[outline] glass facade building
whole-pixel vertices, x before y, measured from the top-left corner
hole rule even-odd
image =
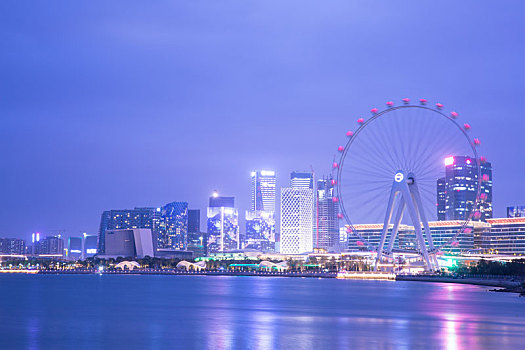
[[[317,180],[315,217],[316,219],[314,230],[314,247],[324,249],[330,252],[340,252],[339,237],[339,224],[337,216],[339,207],[338,206],[338,202],[334,202],[335,190],[332,177]]]
[[[466,220],[468,214],[475,209],[480,211],[481,215],[480,220],[484,221],[492,217],[492,167],[490,162],[480,162],[481,173],[483,180],[481,184],[481,202],[478,208],[473,208],[475,203],[478,187],[477,160],[466,156],[453,156],[445,159],[445,177],[441,178],[437,180],[437,217],[439,221],[448,220]]]
[[[512,207],[507,207],[507,218],[521,217],[525,217],[525,206],[510,206]]]
[[[157,230],[157,248],[162,249],[185,250],[187,245],[188,221],[188,203],[184,202],[171,202],[162,207],[160,211],[159,223]]]
[[[293,188],[299,188],[314,189],[314,174],[311,172],[303,172],[295,171],[290,174],[290,187]]]
[[[214,253],[240,249],[240,240],[238,218],[238,210],[234,206],[234,197],[224,197],[214,196],[210,198],[210,205],[207,209],[207,253]]]
[[[155,239],[157,236],[157,231],[159,223],[160,212],[160,208],[148,208],[141,208],[118,210],[113,210],[105,211],[102,213],[99,231],[98,252],[102,254],[105,252],[105,232],[108,230],[122,229],[145,228],[151,229]]]
[[[275,215],[273,211],[246,211],[246,239],[244,243],[244,248],[249,249],[254,249],[266,251],[273,251],[275,248]]]
[[[276,190],[276,177],[274,171],[262,170],[264,171],[255,171],[251,173],[251,207],[250,211],[258,211],[275,212]]]

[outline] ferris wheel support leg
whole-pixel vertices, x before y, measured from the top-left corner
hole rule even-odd
[[[378,264],[382,257],[383,253],[383,249],[388,231],[388,227],[391,219],[395,200],[396,195],[398,191],[397,192],[394,186],[391,191],[388,203],[381,235],[380,243],[377,249],[376,262],[375,260],[374,271],[377,271]]]
[[[404,186],[401,186],[401,190],[407,204],[407,208],[414,226],[416,232],[416,236],[419,242],[421,252],[422,252],[426,265],[426,271],[432,270],[432,266],[421,228],[421,222],[412,196],[409,189],[408,185],[405,181]]]
[[[394,217],[393,227],[387,250],[388,253],[392,253],[393,248],[398,232],[400,223],[402,219],[404,210],[406,206],[405,201],[403,197],[401,197],[399,203],[396,214],[395,219]]]
[[[428,244],[428,249],[431,253],[432,260],[431,261],[433,265],[432,270],[438,270],[439,266],[437,262],[433,240],[428,222],[421,199],[418,187],[416,183],[414,183],[408,186],[416,204],[416,210],[419,215],[424,227],[426,237]]]

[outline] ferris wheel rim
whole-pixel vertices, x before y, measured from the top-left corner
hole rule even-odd
[[[380,111],[375,108],[371,110],[373,114],[371,118],[366,119],[362,118],[358,118],[359,127],[354,131],[346,132],[349,138],[344,147],[340,146],[339,149],[343,148],[339,159],[339,163],[334,163],[334,169],[336,172],[336,199],[342,214],[353,234],[359,238],[366,246],[372,250],[378,250],[375,246],[361,236],[350,219],[350,217],[345,208],[341,187],[341,178],[345,160],[350,147],[359,134],[372,122],[390,112],[402,109],[412,108],[416,108],[436,113],[453,123],[466,139],[471,149],[476,160],[477,176],[478,174],[476,198],[473,208],[465,220],[455,220],[462,221],[460,229],[449,239],[445,243],[435,247],[434,252],[437,252],[456,241],[458,236],[463,233],[471,221],[480,203],[480,198],[482,181],[481,166],[481,159],[478,154],[476,147],[479,143],[479,139],[472,140],[467,131],[471,128],[470,124],[466,123],[463,128],[456,120],[459,115],[455,112],[451,112],[452,117],[442,112],[443,105],[439,103],[436,104],[436,108],[431,108],[426,105],[426,100],[421,99],[421,105],[407,104],[408,99],[403,99],[404,105],[394,106],[392,102],[387,102],[388,108]]]

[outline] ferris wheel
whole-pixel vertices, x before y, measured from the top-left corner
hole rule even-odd
[[[478,156],[477,148],[480,144],[479,139],[470,137],[471,124],[459,122],[459,114],[453,111],[446,114],[443,104],[430,105],[424,98],[414,104],[406,97],[399,106],[387,101],[385,110],[372,109],[370,118],[357,118],[357,129],[346,132],[347,143],[338,147],[341,158],[333,163],[334,177],[333,183],[336,187],[337,193],[333,200],[339,203],[340,209],[339,218],[346,221],[347,233],[357,236],[357,244],[376,253],[375,270],[383,258],[392,258],[401,224],[413,227],[417,247],[414,251],[421,256],[425,264],[425,269],[430,271],[439,269],[436,256],[444,247],[457,245],[458,235],[472,231],[468,226],[470,220],[480,218],[481,214],[477,209],[484,196],[480,195],[482,182],[481,165],[486,159]],[[451,176],[450,171],[457,171],[460,167],[449,167],[456,157],[466,162],[469,171],[464,186],[470,186],[459,213],[454,213],[457,228],[446,241],[434,244],[428,222],[438,221],[438,180]],[[373,239],[363,233],[368,224],[373,224],[380,229],[380,236]],[[447,190],[454,191],[455,187]]]

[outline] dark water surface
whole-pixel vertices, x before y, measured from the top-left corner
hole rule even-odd
[[[421,282],[357,281],[328,279],[198,276],[1,275],[0,280],[0,349],[270,349],[279,348],[302,349],[323,349],[376,348],[391,349],[436,348],[452,349],[505,348],[525,349],[525,299],[513,294],[488,292],[489,287]]]

